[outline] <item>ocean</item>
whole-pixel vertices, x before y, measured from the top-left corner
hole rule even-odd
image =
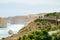
[[[12,30],[13,34],[17,34],[18,31],[24,27],[24,25],[22,24],[13,24],[7,23],[7,27],[5,28],[0,28],[0,39],[3,38],[7,37],[11,34],[8,33],[9,30]]]

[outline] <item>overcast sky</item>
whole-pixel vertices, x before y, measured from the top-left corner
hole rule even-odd
[[[3,17],[14,16],[19,15],[23,15],[34,14],[47,12],[59,12],[60,10],[60,0],[0,0],[0,16]]]

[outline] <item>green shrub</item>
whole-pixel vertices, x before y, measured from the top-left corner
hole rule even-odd
[[[46,30],[40,31],[42,30],[37,30],[32,32],[31,32],[27,35],[22,36],[22,39],[23,40],[29,40],[27,39],[32,40],[52,40],[52,38],[48,33]],[[19,38],[20,40],[21,40],[21,38]]]

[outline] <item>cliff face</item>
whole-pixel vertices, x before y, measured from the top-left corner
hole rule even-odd
[[[17,24],[28,24],[28,22],[30,22],[35,19],[37,18],[37,17],[29,15],[27,16],[17,16],[5,18],[5,19],[8,23]]]
[[[30,15],[22,16],[17,16],[5,18],[6,21],[13,24],[27,24],[34,20],[40,16],[43,15],[44,17],[44,14],[32,14],[34,15]]]
[[[22,24],[26,23],[27,19],[26,20],[26,16],[16,16],[12,17],[8,17],[6,20],[8,22],[14,24]]]
[[[2,18],[0,16],[0,28],[4,28],[8,26],[7,25],[6,21]]]

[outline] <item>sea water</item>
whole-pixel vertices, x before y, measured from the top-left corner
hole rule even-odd
[[[15,35],[19,30],[23,28],[25,26],[22,24],[12,24],[8,23],[6,28],[0,28],[0,39],[3,38],[8,37],[9,36],[8,31],[11,30],[12,30]]]

